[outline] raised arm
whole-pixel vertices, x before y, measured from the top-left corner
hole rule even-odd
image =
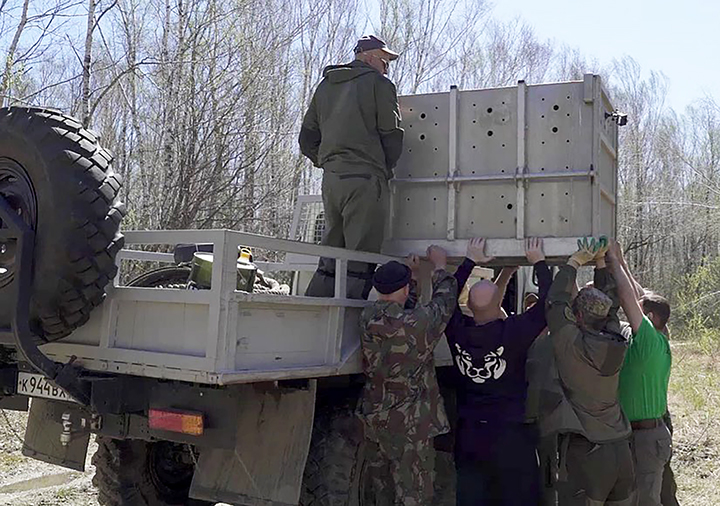
[[[634,289],[621,264],[619,257],[619,244],[615,241],[613,241],[608,252],[607,257],[609,268],[617,284],[617,291],[620,304],[624,311],[633,332],[636,333],[640,327],[644,319],[644,315],[638,301],[636,290]]]
[[[588,262],[594,259],[598,249],[594,239],[591,242],[587,238],[578,241],[578,250],[569,259],[566,265],[561,266],[552,284],[547,298],[546,309],[546,317],[550,335],[555,339],[565,327],[576,327],[570,307],[570,303],[574,292],[578,268]]]
[[[521,322],[522,326],[528,330],[519,338],[526,339],[528,347],[547,325],[545,310],[546,301],[552,284],[552,275],[545,261],[545,255],[543,251],[543,239],[531,238],[526,240],[526,258],[534,267],[534,271],[537,275],[539,292],[539,300],[531,309],[517,316],[515,322]]]
[[[618,247],[616,252],[620,263],[624,271],[630,282],[630,283],[636,294],[636,298],[639,299],[645,294],[645,290],[632,274],[628,266],[626,261],[621,247]]]
[[[442,329],[449,321],[456,305],[458,296],[456,279],[446,271],[446,254],[444,250],[433,245],[428,250],[428,256],[435,267],[433,274],[433,293],[432,298],[428,303],[418,307],[411,313],[407,315],[405,325],[412,329],[412,337],[420,354],[425,355],[432,353],[442,334]]]

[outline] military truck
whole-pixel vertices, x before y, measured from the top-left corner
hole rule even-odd
[[[448,92],[400,97],[406,144],[392,184],[392,206],[382,255],[315,245],[322,233],[322,202],[318,195],[299,198],[290,240],[224,230],[119,231],[125,208],[117,201],[122,182],[112,169],[112,155],[101,147],[97,135],[55,109],[0,108],[0,408],[29,411],[23,454],[79,471],[85,468],[89,438],[95,434],[99,447],[93,458],[101,505],[213,504],[284,505],[375,504],[364,466],[362,436],[354,411],[362,385],[358,316],[370,302],[345,299],[348,261],[380,263],[439,244],[459,261],[470,237],[489,237],[488,248],[498,265],[523,263],[523,238],[544,236],[546,255],[558,262],[574,251],[578,236],[614,234],[616,227],[617,129],[626,119],[615,111],[598,75],[586,75],[582,81],[465,91],[452,87]],[[262,292],[238,289],[238,248],[286,253],[284,262],[254,262],[267,277],[276,272],[293,273],[293,294],[271,289]],[[337,259],[335,297],[311,298],[300,295],[320,256]],[[453,503],[452,435],[438,438],[438,504]],[[445,342],[435,352],[439,378],[450,414],[454,407],[448,376],[453,362]],[[210,258],[207,286],[202,289],[190,282],[197,251]],[[157,266],[124,283],[124,271],[142,262]],[[533,286],[528,276],[515,282],[516,302]]]

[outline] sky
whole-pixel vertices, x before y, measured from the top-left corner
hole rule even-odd
[[[709,95],[720,103],[720,1],[716,0],[604,0],[600,1],[564,0],[496,0],[492,14],[497,20],[507,21],[519,17],[532,25],[539,39],[551,39],[577,49],[588,58],[595,58],[603,65],[627,55],[635,59],[645,71],[660,71],[668,77],[670,82],[667,105],[681,113],[693,100]]]

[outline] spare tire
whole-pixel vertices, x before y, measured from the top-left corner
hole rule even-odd
[[[116,256],[123,246],[124,240],[118,229],[126,209],[118,200],[121,182],[111,167],[113,156],[99,145],[97,136],[84,128],[78,121],[57,111],[48,109],[11,107],[0,109],[0,194],[35,232],[31,309],[31,330],[45,343],[65,337],[88,321],[91,310],[103,301],[106,286],[117,273]],[[15,279],[17,264],[12,243],[0,245],[0,307],[5,307],[5,312],[0,311],[0,324],[7,324],[12,293],[11,283]]]

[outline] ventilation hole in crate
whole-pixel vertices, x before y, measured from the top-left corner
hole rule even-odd
[[[508,210],[512,210],[513,208],[513,204],[507,204],[507,206],[506,206]]]
[[[553,127],[552,130],[553,133],[557,133],[558,131],[558,127]]]
[[[563,221],[566,223],[570,222],[569,221],[567,218]]]
[[[405,199],[409,202],[411,200],[410,197],[408,197]]]
[[[491,130],[487,132],[487,134],[489,137],[493,136],[494,132]]]
[[[472,174],[475,174],[477,172],[474,170],[473,169]]]
[[[565,192],[565,196],[569,196],[569,192]]]
[[[421,119],[425,119],[426,117],[426,113],[421,113],[420,116]]]
[[[541,219],[540,222],[543,223],[544,223],[544,219]]]
[[[472,194],[471,199],[474,200],[475,198],[474,194],[473,196]]]
[[[541,144],[544,145],[545,143],[545,141],[541,141]]]
[[[545,117],[545,115],[541,115],[541,119],[544,119]]]
[[[435,106],[435,110],[438,110],[438,106]]]
[[[411,124],[409,124],[409,128],[412,128],[414,126]]]
[[[545,101],[545,100],[544,96],[541,100],[541,101]]]
[[[433,222],[432,225],[435,226],[436,226],[436,222]]]
[[[506,122],[506,118],[504,118],[503,117],[502,122]]]
[[[475,124],[478,122],[475,120],[473,120],[472,123]]]
[[[501,195],[501,199],[504,199],[506,197],[503,195]]]
[[[433,197],[433,200],[436,201],[437,201],[437,197]]]
[[[410,108],[409,111],[412,112],[413,110],[413,108]]]
[[[408,173],[408,177],[412,177],[412,174]]]
[[[473,144],[472,149],[476,149],[476,146],[474,145]]]
[[[503,169],[502,168],[501,173],[505,173],[505,170]]]
[[[494,111],[493,110],[492,107],[488,107],[490,108],[487,108],[487,113],[490,114]]]
[[[541,171],[544,171],[546,169],[543,167],[542,166]]]
[[[507,103],[504,101],[502,101],[502,105],[505,105]]]
[[[559,109],[559,104],[558,106],[557,104],[553,106],[553,110],[558,111]]]
[[[412,150],[410,147],[408,150],[409,153],[413,151]]]
[[[477,104],[473,103],[473,107],[476,107],[476,105]]]
[[[570,143],[570,139],[566,139],[566,143]]]
[[[434,123],[434,126],[437,127],[438,125],[438,123]]]
[[[471,221],[471,225],[474,225],[474,221]]]
[[[506,144],[502,144],[502,148],[505,148],[506,146]]]
[[[504,224],[504,221],[502,220],[500,220],[500,224]]]
[[[438,151],[438,148],[436,147],[435,146],[434,151]]]
[[[570,113],[567,113],[566,116],[569,117],[571,116]]]
[[[436,172],[433,174],[436,176],[438,176],[438,173]]]
[[[569,166],[567,164],[565,167],[566,170],[569,170]]]
[[[541,197],[544,197],[546,195],[543,193],[541,193]]]
[[[571,98],[571,96],[569,95],[566,97],[569,101]]]
[[[419,137],[419,139],[422,140],[420,141],[425,140],[425,134],[421,134]]]

